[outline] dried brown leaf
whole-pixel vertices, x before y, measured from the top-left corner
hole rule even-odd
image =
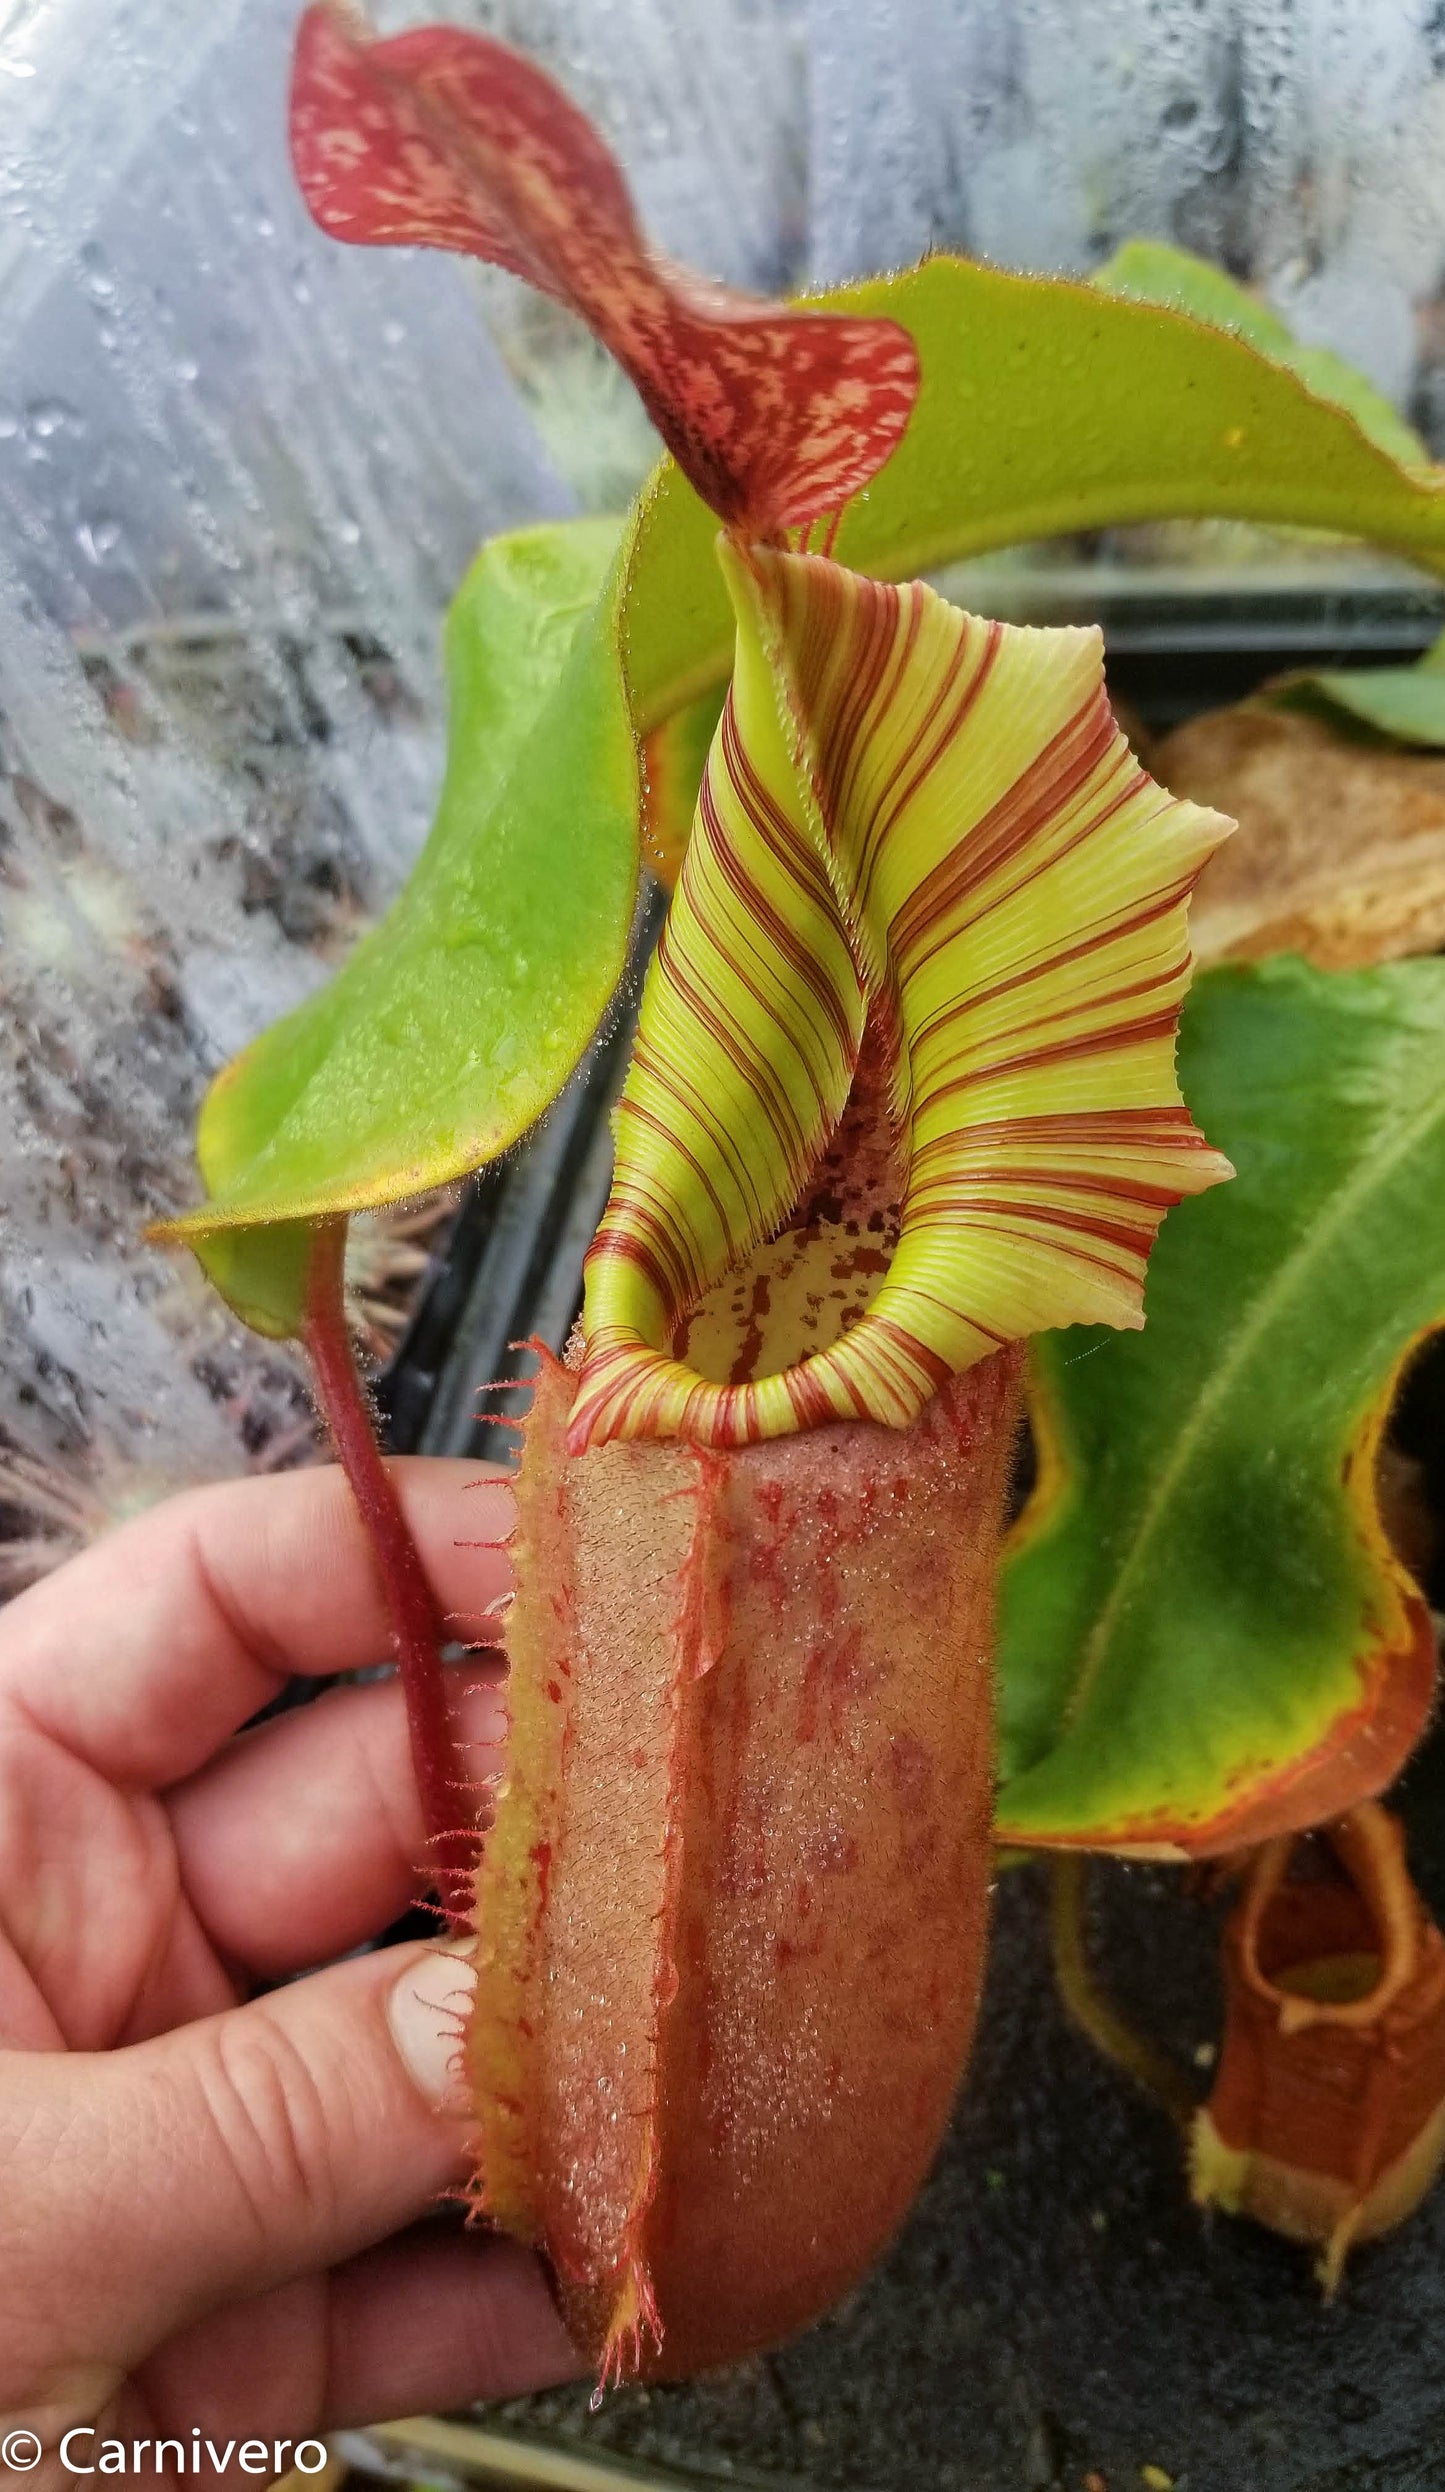
[[[1169,734],[1156,748],[1152,767],[1171,791],[1235,816],[1239,830],[1205,866],[1191,911],[1191,938],[1200,963],[1293,950],[1325,969],[1352,968],[1438,948],[1445,940],[1445,756],[1406,751],[1337,734],[1323,719],[1243,705],[1206,714]]]

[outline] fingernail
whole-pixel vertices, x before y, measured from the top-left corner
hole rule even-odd
[[[475,1968],[464,1951],[472,1942],[464,1940],[459,1948],[435,1949],[411,1963],[394,1984],[388,2003],[388,2019],[397,2050],[424,2099],[435,2109],[464,2115],[467,2105],[459,2068],[463,2033],[475,1985]]]

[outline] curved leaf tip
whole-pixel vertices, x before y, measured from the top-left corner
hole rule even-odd
[[[628,373],[666,444],[701,497],[731,528],[764,538],[835,511],[872,479],[905,432],[919,385],[918,357],[909,333],[893,321],[780,308],[693,277],[648,250],[619,167],[588,120],[543,71],[495,40],[439,24],[378,42],[337,0],[319,0],[300,20],[292,84],[291,141],[295,174],[312,213],[327,232],[349,242],[430,244],[498,264],[575,310]]]
[[[921,584],[892,588],[816,558],[722,547],[738,621],[737,663],[664,943],[648,979],[636,1056],[619,1108],[617,1177],[589,1263],[585,1356],[569,1440],[574,1452],[607,1438],[657,1434],[728,1446],[856,1416],[905,1427],[944,1378],[1033,1330],[1085,1321],[1138,1326],[1146,1261],[1166,1208],[1231,1173],[1191,1124],[1173,1073],[1178,1011],[1189,980],[1186,897],[1227,824],[1157,786],[1135,761],[1106,704],[1098,633],[1015,628],[961,614]],[[706,1291],[789,1218],[846,1101],[870,1017],[886,1052],[902,1206],[898,1247],[873,1301],[841,1339],[775,1375],[711,1380],[671,1355],[673,1333]]]

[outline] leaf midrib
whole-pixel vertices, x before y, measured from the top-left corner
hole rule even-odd
[[[1067,1730],[1080,1714],[1103,1665],[1122,1603],[1179,1485],[1198,1456],[1210,1424],[1294,1286],[1370,1194],[1381,1188],[1435,1126],[1445,1122],[1445,1097],[1433,1098],[1422,1112],[1403,1126],[1387,1151],[1369,1159],[1336,1196],[1328,1212],[1289,1255],[1254,1304],[1211,1378],[1201,1391],[1140,1513],[1138,1528],[1085,1643],[1079,1673],[1063,1713],[1060,1731]]]

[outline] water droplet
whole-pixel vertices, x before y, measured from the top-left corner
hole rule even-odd
[[[108,270],[102,248],[94,240],[83,245],[78,255],[81,267],[85,274],[88,289],[92,296],[101,301],[110,299],[115,294],[115,280]]]
[[[67,428],[78,435],[84,431],[83,420],[72,406],[57,397],[33,401],[25,410],[24,423],[27,431],[35,440],[46,441]]]
[[[113,555],[120,544],[122,535],[121,523],[113,517],[105,516],[81,523],[76,530],[76,540],[86,559],[98,566]]]

